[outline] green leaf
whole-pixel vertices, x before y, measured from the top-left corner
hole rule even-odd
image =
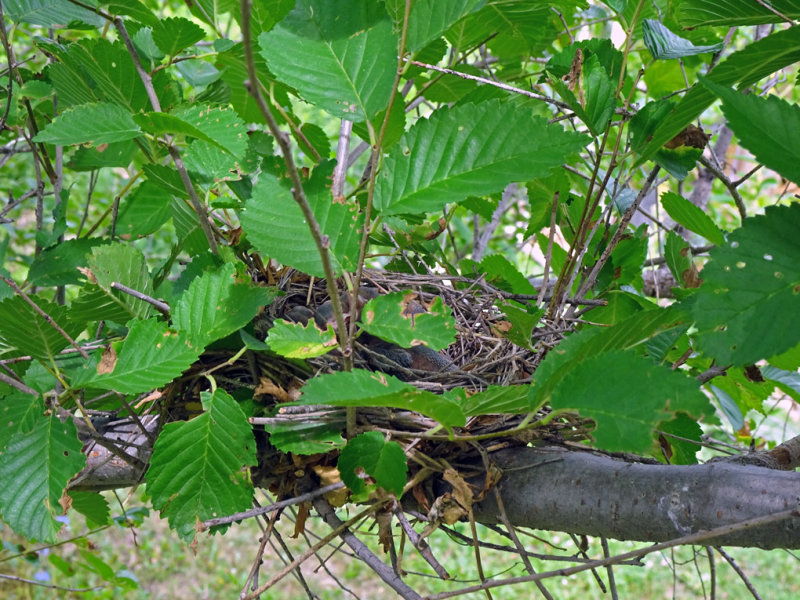
[[[600,135],[605,129],[614,113],[614,109],[616,105],[616,91],[617,83],[613,81],[601,63],[597,55],[593,55],[584,60],[580,75],[579,88],[582,94],[578,97],[558,78],[551,78],[551,83],[561,96],[589,128],[594,135]]]
[[[741,410],[731,396],[725,391],[713,385],[708,386],[719,402],[721,410],[728,420],[734,431],[740,430],[744,425],[744,417]]]
[[[703,430],[698,422],[684,413],[679,413],[674,419],[658,424],[658,430],[671,434],[678,437],[664,436],[673,451],[670,464],[686,465],[697,464],[697,459],[696,455],[701,445]]]
[[[98,492],[78,491],[72,491],[68,492],[71,499],[71,507],[78,512],[86,517],[88,527],[92,528],[102,526],[110,523],[110,509],[108,503],[104,497]]]
[[[292,323],[279,319],[269,331],[267,342],[270,350],[282,356],[289,358],[295,358],[306,359],[324,355],[337,347],[336,335],[332,327],[328,325],[327,331],[323,332],[315,326],[312,320],[304,326],[299,323]]]
[[[723,47],[722,43],[703,46],[696,46],[689,41],[676,35],[659,21],[645,18],[642,23],[643,37],[644,42],[654,59],[672,59],[701,54],[717,52]]]
[[[140,150],[132,140],[105,145],[97,148],[82,146],[73,152],[67,164],[69,168],[78,171],[87,171],[105,167],[127,167]]]
[[[216,389],[214,393],[200,392],[205,412],[191,421],[167,424],[156,441],[146,479],[153,506],[168,518],[170,524],[186,541],[194,539],[196,522],[245,510],[251,506],[253,487],[242,467],[256,465],[256,445],[251,426],[246,416],[231,396],[221,389]]]
[[[340,454],[338,462],[338,468],[343,482],[356,494],[361,494],[367,491],[362,471],[373,478],[376,484],[397,496],[401,495],[406,482],[407,466],[406,459],[403,449],[398,443],[385,440],[383,435],[376,431],[368,431],[357,436],[349,441]]]
[[[171,381],[191,365],[198,357],[202,349],[192,345],[185,336],[169,330],[166,324],[153,319],[129,321],[129,332],[115,356],[110,356],[110,365],[94,361],[75,372],[72,384],[76,387],[88,386],[113,390],[126,394],[136,394],[154,389]]]
[[[469,277],[485,276],[486,281],[502,290],[516,294],[526,294],[533,295],[537,293],[535,288],[508,259],[499,254],[491,254],[483,258],[479,264],[469,260],[462,261],[460,270],[464,276]]]
[[[269,434],[269,441],[271,445],[283,452],[304,455],[327,453],[344,446],[346,442],[341,433],[345,425],[344,414],[340,414],[338,419],[325,417],[308,420],[297,419],[281,423],[273,423],[265,425],[265,429]]]
[[[59,28],[64,27],[74,21],[80,21],[96,27],[102,27],[104,20],[90,10],[74,4],[66,0],[4,0],[3,9],[8,18],[15,22],[23,22],[50,28]]]
[[[115,302],[128,311],[130,316],[144,318],[150,315],[153,310],[152,305],[142,300],[112,288],[112,283],[116,282],[149,296],[153,295],[152,283],[143,253],[131,245],[118,243],[94,247],[88,261],[91,273],[90,278]]]
[[[209,141],[222,148],[238,160],[243,158],[247,148],[247,134],[244,123],[234,110],[228,107],[214,106],[200,103],[171,112],[171,116],[176,117],[186,122],[196,130],[201,132],[205,135],[200,139]]]
[[[465,425],[464,414],[458,405],[438,395],[420,390],[392,376],[382,373],[355,369],[350,372],[339,372],[317,376],[308,382],[303,388],[303,394],[300,401],[294,404],[305,405],[360,406],[382,406],[403,409],[421,413],[435,419],[446,427]]]
[[[592,357],[621,350],[640,348],[647,342],[663,332],[671,329],[686,320],[686,315],[679,309],[672,307],[667,309],[657,308],[640,312],[611,327],[600,329],[585,329],[571,335],[550,351],[535,371],[530,390],[531,410],[535,409],[549,401],[551,392],[568,373],[577,368],[586,360]]]
[[[25,435],[32,430],[43,413],[44,406],[42,398],[14,390],[11,394],[4,396],[0,402],[0,455],[13,437],[17,434]]]
[[[687,406],[706,407],[705,414],[711,414],[713,410],[700,390],[697,382],[681,372],[655,364],[631,351],[615,351],[587,358],[576,368],[567,373],[554,389],[551,398],[551,407],[556,410],[578,410],[582,416],[593,418],[598,424],[593,436],[598,446],[609,451],[643,453],[652,447],[654,428],[667,417],[667,410],[678,411]]]
[[[45,287],[62,285],[79,284],[81,275],[77,268],[87,266],[87,254],[94,248],[102,243],[99,239],[77,238],[76,239],[66,240],[41,252],[34,260],[28,272],[28,281],[36,285]]]
[[[141,135],[141,131],[129,112],[120,106],[104,103],[82,105],[67,110],[57,117],[35,136],[34,140],[38,142],[45,142],[61,145],[86,144],[95,146],[132,139]]]
[[[280,80],[297,89],[302,97],[311,103],[316,104],[336,117],[357,121],[368,119],[387,107],[397,66],[397,37],[392,31],[392,24],[382,5],[368,0],[299,0],[294,10],[270,32],[262,33],[258,38],[261,51],[271,70]]]
[[[498,302],[497,306],[503,312],[511,327],[507,330],[498,330],[505,337],[506,337],[519,347],[533,350],[531,342],[531,338],[533,330],[536,325],[544,315],[544,310],[534,310],[530,311],[518,303],[508,302]]]
[[[133,119],[145,133],[150,133],[154,135],[165,134],[179,134],[184,135],[202,140],[218,146],[224,150],[225,148],[205,132],[185,120],[174,115],[161,112],[150,112],[133,115]]]
[[[800,321],[796,318],[800,305],[800,253],[797,242],[797,232],[800,228],[800,205],[767,207],[764,215],[746,219],[741,228],[731,233],[727,244],[713,249],[710,253],[711,260],[702,271],[703,283],[695,295],[692,311],[698,331],[695,342],[699,349],[722,364],[750,364],[760,359],[778,354],[795,346],[800,338]]]
[[[17,434],[10,440],[5,450],[0,456],[0,480],[4,482],[0,489],[0,515],[15,531],[31,540],[54,542],[61,525],[53,516],[61,513],[59,501],[68,481],[85,466],[85,458],[81,451],[82,444],[77,437],[77,431],[71,420],[62,423],[56,416],[41,417],[31,431]]]
[[[680,236],[669,230],[664,247],[664,254],[666,263],[676,282],[679,286],[684,286],[686,280],[684,274],[691,270],[692,266],[692,258],[689,246]]]
[[[117,221],[116,230],[119,235],[126,235],[134,238],[154,233],[166,223],[172,215],[172,195],[163,188],[149,180],[146,180],[125,196],[120,205]]]
[[[201,40],[205,37],[205,31],[200,27],[187,19],[179,17],[173,17],[159,20],[158,24],[153,26],[153,39],[161,51],[168,56],[175,56],[183,50]]]
[[[201,348],[234,332],[252,321],[259,309],[270,302],[271,296],[267,289],[262,287],[255,287],[236,281],[234,264],[228,263],[214,272],[207,272],[194,280],[183,294],[171,312],[173,327],[184,334],[193,347]]]
[[[368,302],[362,312],[362,328],[369,333],[405,348],[415,345],[423,344],[437,351],[445,348],[454,342],[456,333],[455,322],[449,309],[445,308],[441,298],[437,297],[426,313],[414,314],[410,303],[415,302],[416,293],[409,291],[380,295]]]
[[[243,228],[252,244],[261,252],[284,264],[315,276],[324,277],[324,272],[319,254],[301,210],[288,189],[281,185],[277,178],[262,172],[241,218]],[[363,216],[355,202],[344,203],[334,202],[330,193],[330,182],[329,178],[334,163],[327,161],[315,169],[312,179],[306,187],[307,198],[324,235],[328,236],[334,269],[337,274],[344,268],[355,268],[355,261],[359,254],[360,228],[363,222]]]
[[[490,414],[510,414],[527,413],[530,409],[528,398],[529,386],[490,386],[485,390],[467,397],[461,404],[462,409],[467,417]]]
[[[414,2],[409,16],[406,46],[406,52],[417,52],[440,36],[459,20],[470,13],[483,7],[485,0],[419,0]],[[401,25],[403,14],[401,2],[399,14]]]
[[[717,246],[724,244],[724,234],[704,211],[678,194],[671,192],[666,192],[661,197],[662,206],[672,219],[687,229],[705,238]]]
[[[784,16],[793,20],[800,18],[800,2],[796,0],[771,0],[767,2],[721,2],[717,0],[685,0],[678,5],[677,12],[677,18],[683,27],[708,26],[748,26],[772,23],[779,23],[784,21]]]
[[[750,85],[762,78],[788,65],[800,61],[800,27],[792,27],[773,34],[749,45],[729,57],[715,68],[708,77],[711,81],[723,85],[731,85],[738,82],[740,89]],[[662,147],[702,113],[713,102],[715,95],[704,86],[696,84],[656,128],[636,163],[640,164],[654,156]]]
[[[706,78],[698,77],[702,83],[723,100],[722,108],[729,125],[745,148],[751,151],[758,161],[796,183],[800,183],[800,107],[773,95],[763,98],[754,94],[744,95],[724,86],[718,85]]]
[[[430,118],[420,120],[404,135],[385,160],[379,176],[374,205],[383,215],[440,211],[447,203],[462,201],[468,197],[501,191],[508,183],[545,176],[554,168],[564,163],[570,155],[580,151],[588,141],[587,137],[569,132],[538,117],[532,116],[530,110],[516,103],[493,100],[478,104],[470,104],[436,111]]]
[[[69,345],[69,341],[50,323],[36,311],[19,295],[0,301],[0,342],[15,348],[21,354],[27,354],[40,360],[54,361],[58,353]],[[72,321],[67,317],[69,313],[67,308],[45,300],[39,297],[31,298],[42,311],[46,314],[73,339],[83,330],[83,325]]]

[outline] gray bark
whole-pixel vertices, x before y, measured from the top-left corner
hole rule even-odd
[[[559,448],[521,448],[502,451],[492,455],[492,459],[504,471],[499,487],[508,518],[513,525],[626,540],[659,542],[796,508],[800,497],[800,473],[725,462],[712,462],[702,465],[684,466],[632,463],[586,452],[567,451]],[[749,546],[767,548],[800,548],[800,516],[789,520],[741,531],[707,541],[709,545]],[[475,519],[484,523],[500,523],[501,519],[493,495],[489,494],[481,504],[475,507]]]

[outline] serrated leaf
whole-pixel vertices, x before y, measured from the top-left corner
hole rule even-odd
[[[729,125],[739,139],[742,146],[750,150],[758,161],[796,183],[800,183],[800,107],[773,95],[763,98],[754,94],[744,95],[725,86],[717,85],[707,78],[699,77],[702,83],[723,100],[722,108]]]
[[[70,169],[77,171],[87,171],[105,167],[127,167],[139,151],[138,147],[132,139],[122,142],[105,145],[98,148],[81,146],[73,152],[67,164]]]
[[[517,294],[528,294],[532,295],[537,293],[535,288],[508,259],[499,254],[491,254],[483,258],[479,264],[468,259],[461,262],[460,269],[464,276],[471,277],[484,276],[487,282],[505,291]]]
[[[689,0],[680,3],[677,9],[677,17],[682,26],[686,27],[705,26],[750,26],[771,23],[779,23],[784,21],[784,17],[794,20],[800,18],[800,2],[796,0],[772,0],[768,2],[721,2],[717,0]]]
[[[299,405],[366,406],[383,406],[415,411],[431,417],[446,426],[463,426],[465,422],[464,414],[458,405],[438,395],[420,390],[392,376],[382,373],[355,369],[350,372],[338,372],[315,377],[304,386]]]
[[[180,198],[188,197],[187,193],[179,174],[175,168],[164,165],[152,164],[143,165],[142,169],[147,176],[147,180],[157,185],[166,191]]]
[[[672,192],[666,192],[661,197],[662,206],[672,219],[687,229],[703,237],[718,246],[724,244],[724,234],[704,211],[681,196]]]
[[[644,19],[642,23],[643,40],[654,59],[673,59],[707,53],[717,52],[723,47],[722,43],[712,45],[696,46],[691,42],[675,34],[660,22],[652,19]]]
[[[17,434],[10,440],[5,450],[0,456],[0,480],[3,484],[0,488],[0,515],[15,531],[31,540],[54,542],[61,525],[53,517],[60,512],[59,501],[68,481],[85,466],[85,457],[81,452],[82,445],[77,436],[77,431],[71,420],[62,423],[55,415],[48,417],[41,417],[31,431]]]
[[[51,143],[59,145],[87,144],[93,146],[133,139],[141,134],[139,127],[134,121],[130,112],[119,106],[105,103],[96,103],[81,105],[64,111],[34,137],[34,141]]]
[[[270,32],[262,33],[258,38],[261,51],[271,70],[283,82],[297,89],[304,99],[321,107],[336,117],[357,121],[371,118],[388,105],[397,65],[397,38],[392,29],[392,24],[382,5],[366,0],[299,0],[294,10]]]
[[[119,209],[116,227],[117,234],[135,237],[145,236],[155,232],[167,222],[172,215],[172,195],[164,189],[151,181],[146,180],[123,199]]]
[[[241,218],[243,228],[249,239],[258,250],[280,262],[312,275],[324,277],[324,272],[319,254],[301,210],[288,189],[281,185],[276,177],[262,172]],[[324,235],[328,236],[334,270],[337,274],[344,268],[354,268],[358,252],[363,215],[355,202],[346,203],[334,202],[330,192],[330,176],[334,163],[327,161],[316,168],[306,189],[307,198]]]
[[[269,332],[267,342],[270,350],[282,356],[289,358],[296,358],[305,359],[320,356],[329,352],[337,347],[336,335],[332,326],[328,325],[327,331],[323,332],[314,325],[313,320],[305,325],[298,323],[291,323],[279,318]]]
[[[172,423],[166,425],[156,441],[146,479],[153,506],[169,519],[170,525],[187,541],[194,537],[196,522],[245,510],[250,507],[254,488],[241,467],[256,465],[256,445],[251,426],[245,414],[231,396],[221,389],[216,389],[214,393],[202,392],[201,398],[206,412],[188,422]]]
[[[728,244],[711,250],[710,260],[701,273],[704,282],[697,291],[692,309],[698,331],[695,339],[698,348],[722,364],[750,364],[762,358],[778,354],[796,345],[800,335],[800,321],[796,318],[800,305],[800,249],[797,242],[797,232],[800,228],[800,204],[767,207],[764,215],[746,219],[741,228],[729,234]]]
[[[531,313],[518,303],[506,302],[498,303],[497,306],[502,311],[509,323],[510,329],[500,329],[498,332],[521,348],[533,349],[531,342],[532,331],[544,314],[545,310],[535,310]]]
[[[414,302],[415,292],[408,291],[380,295],[366,303],[362,312],[362,328],[369,333],[378,337],[406,348],[416,345],[423,344],[437,351],[445,348],[454,342],[456,333],[455,322],[449,309],[445,307],[441,299],[437,297],[426,313],[409,314],[409,303]]]
[[[185,108],[173,111],[171,115],[184,121],[204,134],[203,140],[208,138],[238,160],[244,157],[247,147],[247,133],[243,122],[232,108],[226,107],[216,107],[201,103]]]
[[[407,52],[417,52],[440,36],[459,20],[470,13],[483,7],[485,0],[420,0],[414,2],[409,16],[406,48]],[[402,23],[402,10],[399,16]]]
[[[110,321],[122,325],[131,319],[133,315],[130,308],[125,302],[121,295],[110,294],[105,290],[94,284],[88,283],[79,293],[78,297],[72,302],[69,308],[71,319],[77,322],[88,323],[95,323],[101,321]]]
[[[117,358],[109,367],[105,367],[102,373],[98,373],[98,366],[95,360],[75,372],[72,384],[76,387],[87,386],[113,390],[126,394],[136,394],[154,389],[171,381],[191,365],[198,357],[203,348],[193,346],[185,336],[169,330],[166,324],[153,319],[129,321],[129,333],[117,351]]]
[[[310,420],[294,420],[283,423],[274,423],[265,425],[265,429],[270,435],[269,440],[270,444],[283,452],[301,455],[309,455],[329,452],[344,446],[346,442],[342,435],[342,431],[345,426],[344,413],[337,419],[331,419],[327,417]]]
[[[153,312],[153,306],[143,300],[121,292],[112,288],[112,283],[117,282],[149,296],[153,295],[152,283],[143,253],[131,245],[116,243],[93,248],[88,260],[89,267],[99,288],[103,290],[105,294],[111,297],[129,312],[130,316],[145,318]]]
[[[179,134],[184,135],[202,140],[218,146],[224,150],[226,149],[210,136],[200,129],[185,120],[174,115],[161,112],[150,112],[133,115],[133,119],[141,128],[143,132],[150,133],[155,135],[164,134]]]
[[[567,374],[578,367],[584,361],[594,356],[615,351],[635,349],[661,333],[683,323],[688,317],[679,309],[672,307],[667,309],[657,308],[640,312],[611,327],[605,328],[585,329],[571,335],[550,351],[535,371],[530,388],[531,411],[548,402],[552,391]]]
[[[541,118],[532,116],[530,110],[515,103],[492,100],[478,104],[470,104],[436,111],[430,118],[418,121],[401,139],[385,160],[379,176],[374,205],[383,215],[439,211],[448,203],[461,201],[468,197],[501,191],[509,182],[526,180],[547,175],[552,169],[566,162],[568,156],[581,150],[588,141],[588,137],[565,131],[557,125],[551,125]]]
[[[168,56],[175,56],[183,50],[201,40],[205,37],[205,31],[195,23],[187,19],[180,17],[173,17],[159,20],[158,24],[153,26],[153,39],[161,51]]]
[[[94,248],[102,243],[99,239],[77,238],[63,241],[43,251],[35,257],[28,273],[28,280],[38,286],[52,286],[78,284],[81,276],[78,267],[87,266],[87,254]]]
[[[750,85],[762,78],[788,65],[800,61],[800,27],[792,27],[775,33],[749,45],[729,57],[718,65],[711,73],[709,80],[726,86],[738,83],[740,88]],[[699,84],[691,88],[677,105],[656,128],[636,163],[640,164],[654,156],[665,144],[679,133],[711,104],[716,96],[704,86]]]
[[[559,78],[551,78],[551,83],[561,96],[575,112],[578,117],[586,124],[594,135],[600,135],[605,129],[614,113],[614,109],[616,105],[616,91],[617,83],[611,79],[606,70],[602,65],[597,55],[592,55],[584,61],[581,69],[579,87],[580,93],[578,98]]]
[[[0,455],[13,437],[18,434],[26,434],[31,431],[43,413],[44,405],[40,397],[20,392],[15,390],[11,394],[4,396],[0,402]]]
[[[69,345],[69,341],[51,324],[19,295],[0,301],[0,342],[17,349],[20,354],[27,354],[40,360],[54,361],[58,353]],[[34,296],[32,299],[41,310],[45,313],[73,339],[82,331],[83,325],[70,320],[67,308]]]
[[[3,5],[3,10],[12,21],[23,22],[50,28],[64,27],[74,21],[79,21],[100,28],[105,21],[93,12],[83,7],[71,3],[66,0],[4,0]]]
[[[509,386],[490,386],[485,390],[467,397],[461,404],[462,409],[467,417],[490,414],[510,414],[527,413],[530,409],[528,398],[529,386]]]
[[[378,486],[398,496],[401,495],[406,482],[407,464],[405,455],[402,448],[398,443],[385,440],[383,434],[376,431],[368,431],[357,436],[349,441],[340,454],[338,462],[338,468],[343,482],[356,494],[363,493],[366,489],[365,481],[361,475],[362,471],[373,478]]]
[[[692,259],[689,245],[679,236],[670,230],[667,234],[664,249],[664,254],[667,265],[677,284],[682,286],[685,280],[684,275],[692,266]]]
[[[316,124],[310,123],[304,123],[300,129],[304,137],[298,136],[293,128],[292,134],[297,143],[306,154],[313,157],[315,152],[324,160],[330,156],[331,152],[330,140],[324,130]]]
[[[78,512],[86,517],[87,525],[91,528],[98,527],[110,523],[110,509],[107,501],[100,493],[87,491],[73,491],[68,492],[71,499],[71,507]]]
[[[705,407],[705,414],[712,414],[713,410],[699,388],[699,384],[681,372],[659,365],[630,351],[616,351],[589,357],[569,373],[552,389],[551,406],[556,410],[578,410],[581,415],[596,420],[597,428],[592,434],[598,446],[609,451],[643,453],[653,444],[653,432],[659,422],[664,420],[668,410],[677,411],[691,405],[693,414],[698,407]]]
[[[235,265],[228,263],[215,272],[207,272],[193,281],[176,304],[171,312],[173,326],[185,335],[192,345],[198,348],[203,348],[211,342],[224,337],[243,327],[255,317],[259,309],[270,302],[271,296],[267,289],[262,287],[255,287],[236,281]]]

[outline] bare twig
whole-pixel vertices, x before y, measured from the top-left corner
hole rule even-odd
[[[4,383],[24,393],[36,396],[40,393],[21,382],[2,373],[0,373],[0,382]]]
[[[169,318],[170,313],[170,309],[169,305],[162,301],[158,300],[118,282],[111,282],[110,287],[118,290],[150,304],[153,306],[166,317]]]
[[[709,161],[705,156],[701,156],[698,161],[718,178],[729,191],[735,203],[743,222],[747,216],[744,201],[735,185],[730,180],[723,172]]]
[[[346,173],[348,165],[348,156],[353,123],[350,120],[342,119],[341,123],[337,149],[337,163],[333,173],[332,194],[335,199],[343,196]]]
[[[747,576],[732,557],[721,547],[715,549],[735,571],[752,595],[757,600],[761,600],[761,597]]]

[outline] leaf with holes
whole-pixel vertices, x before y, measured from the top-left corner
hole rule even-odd
[[[30,539],[45,542],[54,542],[61,525],[53,516],[60,513],[59,501],[68,481],[84,467],[86,460],[81,451],[82,444],[77,437],[77,431],[71,419],[63,423],[53,414],[49,417],[41,417],[30,431],[13,436],[0,457],[0,480],[3,484],[0,488],[0,517],[18,533]]]
[[[146,479],[153,506],[168,518],[170,524],[186,541],[194,539],[196,522],[247,510],[251,505],[253,486],[242,467],[256,465],[256,445],[252,429],[245,414],[233,398],[223,390],[217,388],[213,394],[205,392],[200,393],[205,413],[187,422],[167,424],[156,441]]]
[[[419,344],[423,344],[435,350],[442,350],[454,342],[456,333],[455,322],[449,309],[445,307],[441,299],[437,297],[427,311],[415,298],[416,294],[410,291],[380,295],[366,303],[362,313],[363,322],[362,327],[366,332],[406,348]]]
[[[401,446],[396,442],[385,440],[383,434],[376,431],[368,431],[357,436],[349,441],[341,451],[338,463],[338,469],[344,483],[356,494],[363,494],[366,490],[364,475],[372,477],[377,485],[400,497],[406,482],[407,464],[405,455]]]
[[[800,247],[797,242],[797,233],[800,229],[800,204],[768,207],[764,215],[746,219],[741,228],[729,234],[728,243],[711,251],[710,260],[701,273],[704,282],[696,293],[692,309],[698,331],[696,338],[697,347],[720,364],[747,364],[782,352],[796,345],[800,335],[800,320],[796,319],[800,308]]]

